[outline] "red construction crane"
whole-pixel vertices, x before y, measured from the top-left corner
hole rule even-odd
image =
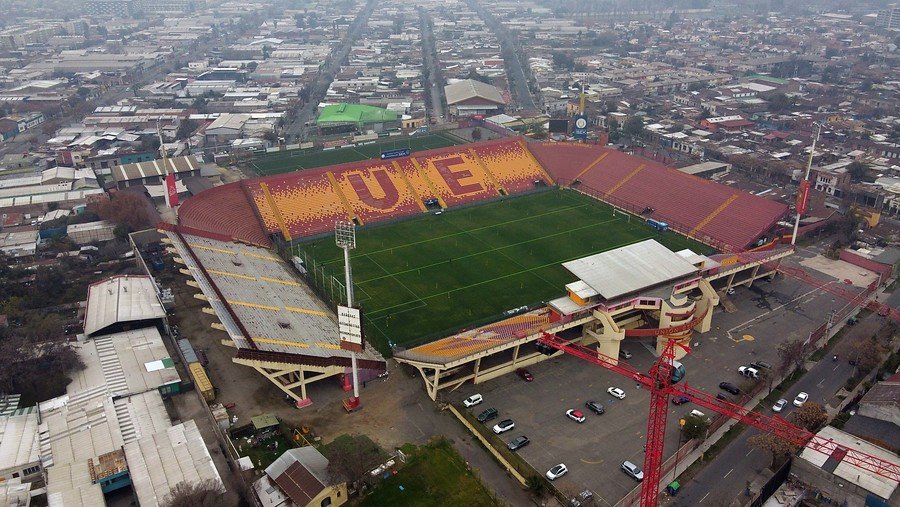
[[[818,278],[799,268],[780,265],[777,270],[785,275],[793,278],[843,299],[856,306],[861,306],[864,302],[866,308],[883,316],[889,317],[895,321],[900,322],[900,310],[893,308],[886,304],[873,300],[866,302],[867,297],[878,287],[875,281],[866,291],[858,293],[842,287],[840,284]]]
[[[836,451],[846,453],[843,460],[855,466],[900,483],[900,465],[895,464],[816,436],[807,430],[795,426],[778,416],[765,416],[690,387],[686,383],[682,385],[672,383],[674,364],[674,351],[676,346],[685,347],[674,340],[669,340],[661,355],[653,364],[648,375],[586,346],[571,342],[545,332],[538,343],[566,353],[597,365],[634,380],[649,389],[651,396],[650,411],[648,419],[644,473],[640,499],[641,507],[657,506],[663,456],[669,396],[685,396],[694,403],[771,434],[802,447],[806,447],[830,456]]]

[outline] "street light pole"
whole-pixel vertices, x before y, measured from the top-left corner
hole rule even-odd
[[[808,180],[811,170],[811,166],[813,159],[816,144],[820,135],[822,126],[820,123],[816,123],[817,131],[811,146],[809,158],[804,177],[801,183]],[[801,216],[801,212],[798,206],[793,231],[791,245],[795,245],[799,227],[799,223]],[[802,190],[802,184],[801,186],[801,192]]]

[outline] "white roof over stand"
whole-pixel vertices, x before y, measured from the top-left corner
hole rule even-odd
[[[88,290],[88,295],[84,329],[86,335],[91,336],[117,323],[163,318],[166,313],[157,296],[156,289],[150,277],[144,276],[117,276],[91,285]]]
[[[650,239],[638,243],[564,263],[563,267],[591,287],[605,299],[609,300],[666,282],[697,273],[698,269],[682,257],[654,240]]]

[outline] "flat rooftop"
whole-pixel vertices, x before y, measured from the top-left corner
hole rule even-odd
[[[605,300],[610,300],[692,275],[697,273],[698,269],[682,256],[670,250],[652,238],[638,243],[564,263],[563,267],[589,286]]]

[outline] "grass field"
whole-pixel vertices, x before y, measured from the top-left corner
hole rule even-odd
[[[674,250],[688,248],[706,254],[710,248],[671,232],[659,234],[639,219],[613,211],[612,207],[571,190],[551,190],[446,212],[440,215],[426,215],[394,224],[357,229],[357,247],[352,253],[356,302],[361,305],[367,318],[366,331],[369,342],[385,353],[389,341],[402,346],[416,345],[475,323],[497,320],[505,310],[538,303],[565,295],[564,285],[574,280],[562,266],[563,262],[653,238]],[[339,280],[343,280],[342,255],[330,237],[296,247],[322,265]]]
[[[306,150],[293,150],[262,154],[253,159],[252,166],[257,173],[263,176],[288,172],[303,169],[309,169],[344,163],[378,158],[383,151],[408,148],[413,152],[446,147],[460,144],[459,140],[440,134],[427,134],[414,136],[397,136],[366,145],[324,151],[318,148]]]
[[[494,506],[498,505],[486,488],[472,472],[467,469],[464,461],[447,440],[440,439],[411,451],[412,457],[396,474],[384,480],[360,504],[364,506],[420,506],[425,507],[452,506]]]

